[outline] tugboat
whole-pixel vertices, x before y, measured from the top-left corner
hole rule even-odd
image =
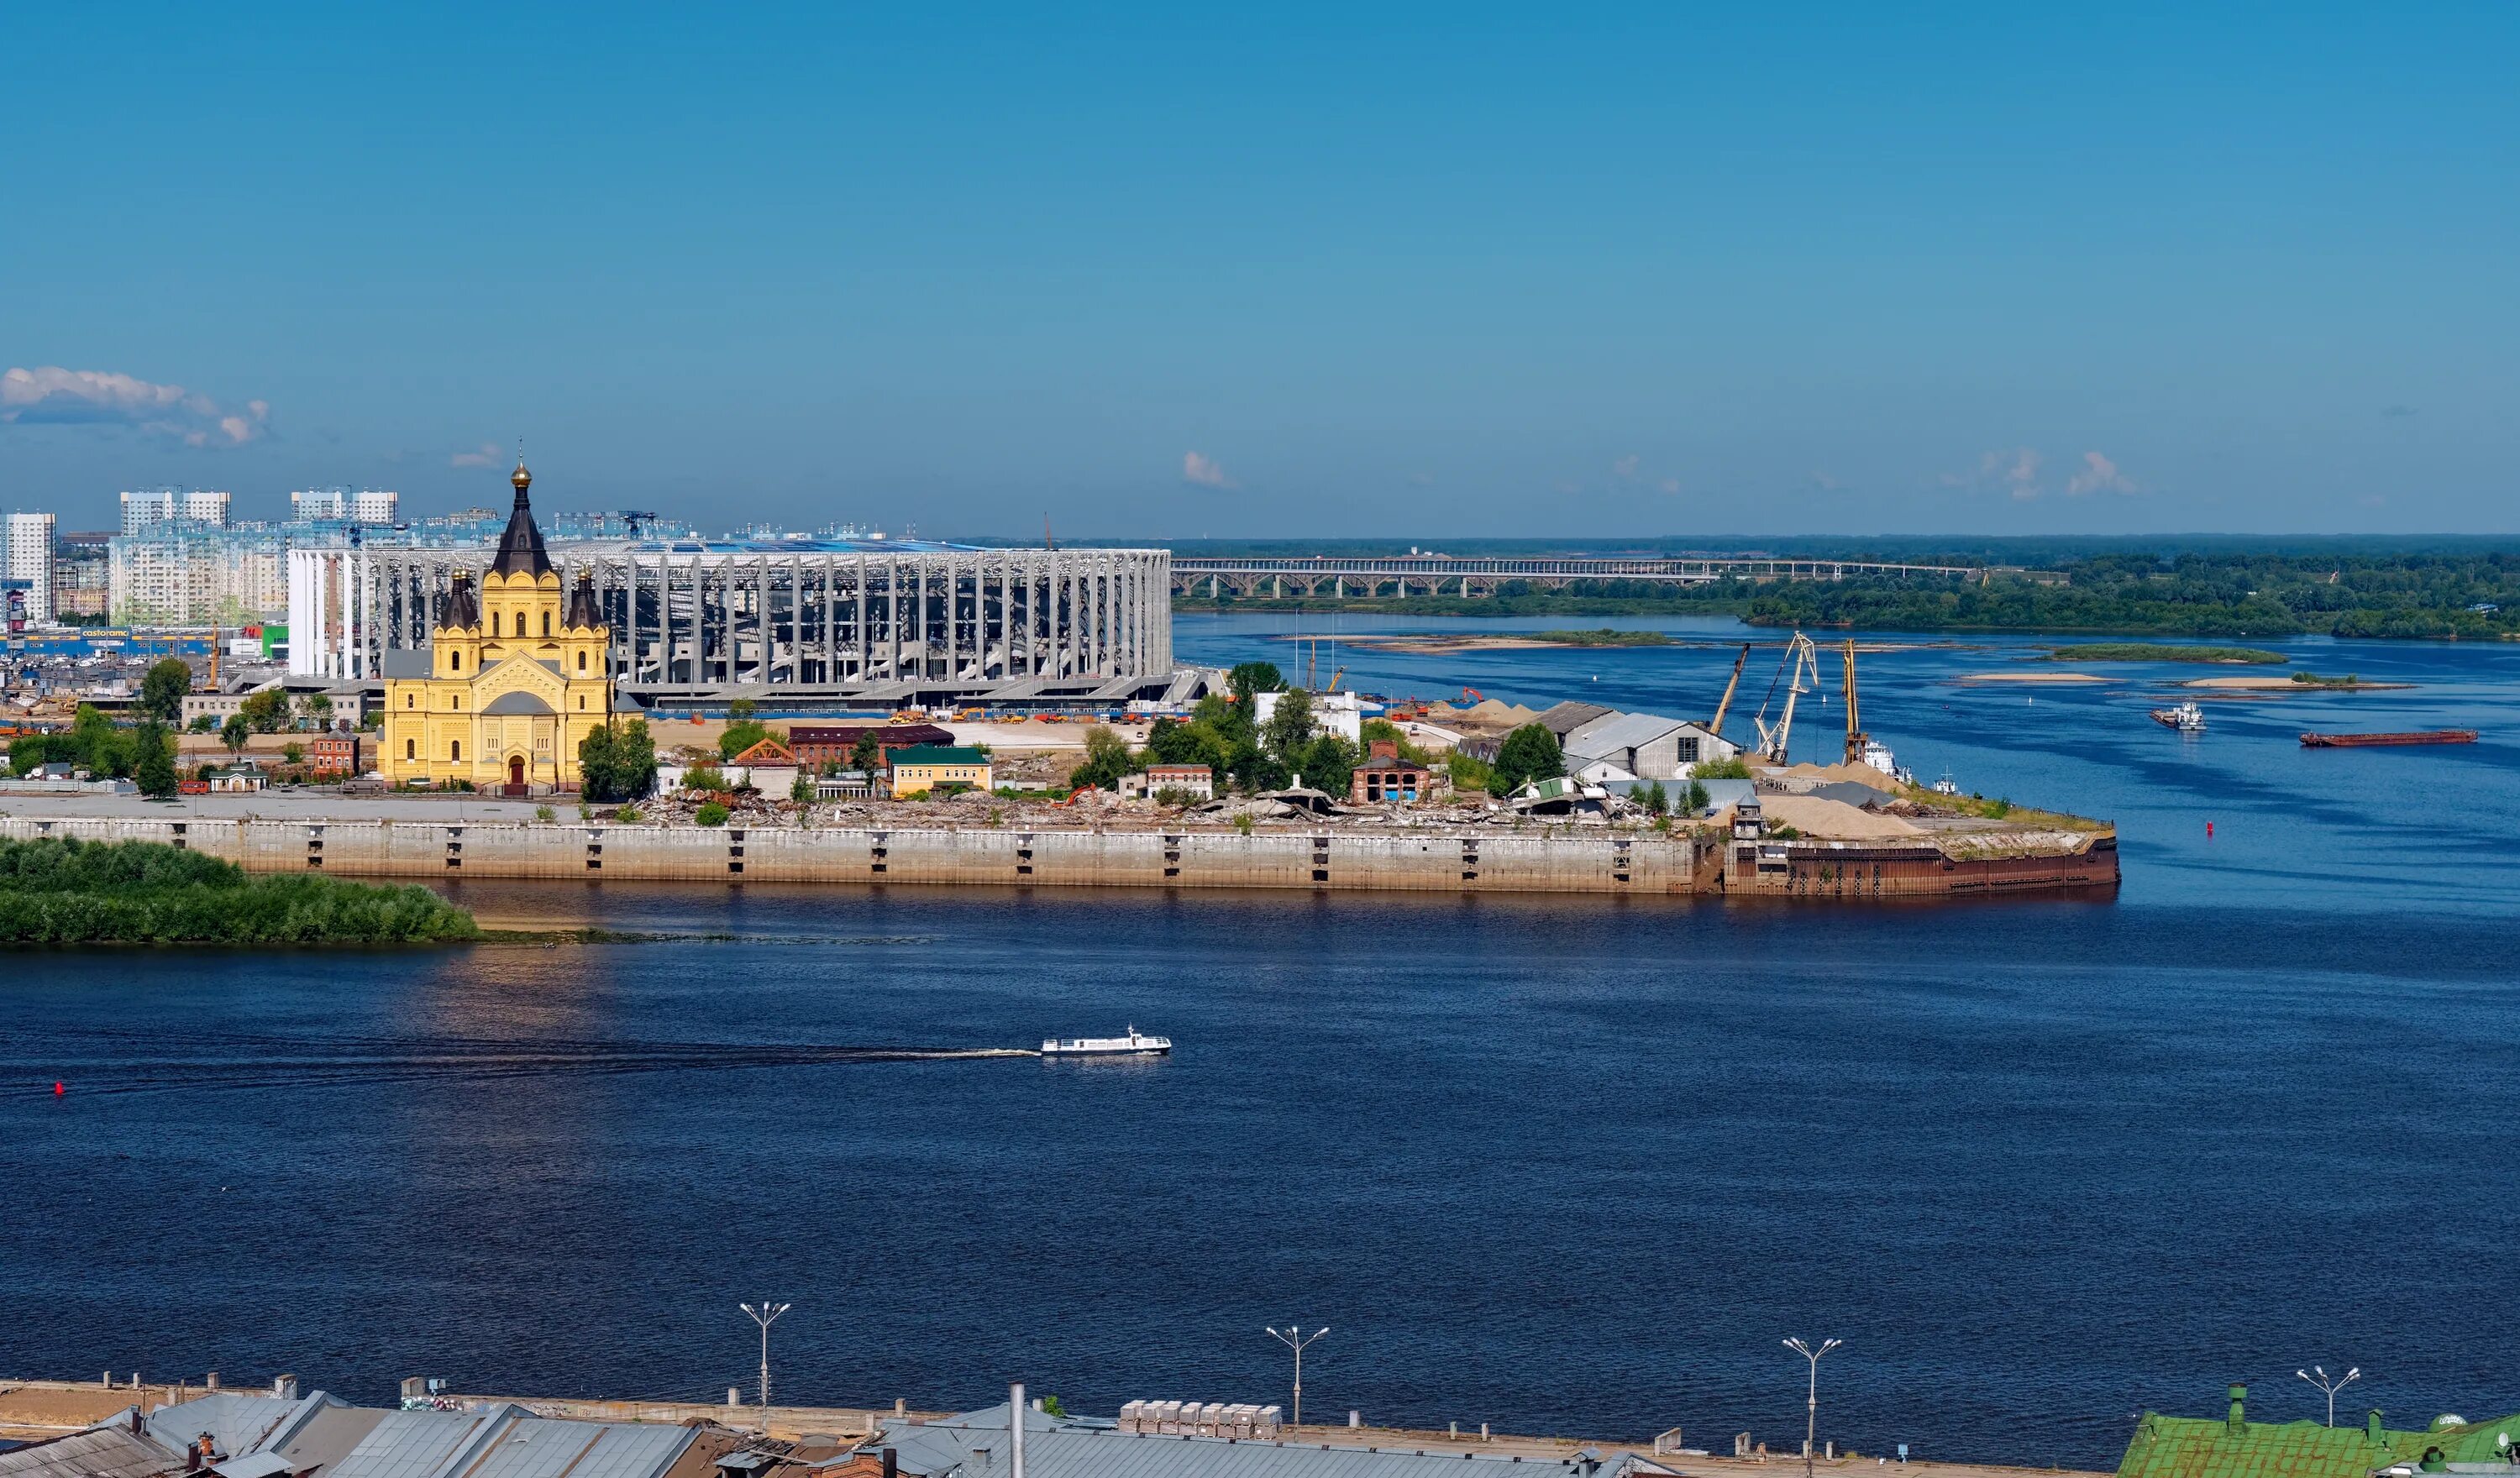
[[[2205,715],[2193,700],[2184,700],[2171,708],[2150,710],[2150,717],[2156,722],[2183,733],[2201,733],[2206,727]]]
[[[1931,788],[1935,793],[1947,796],[1956,796],[1959,794],[1959,788],[1947,769],[1942,777],[1934,783]]]
[[[1043,1057],[1067,1056],[1163,1055],[1169,1053],[1172,1045],[1169,1038],[1139,1033],[1132,1024],[1123,1036],[1095,1038],[1044,1039],[1040,1051]]]

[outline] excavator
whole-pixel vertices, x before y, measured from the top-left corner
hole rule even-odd
[[[1708,727],[1708,732],[1716,738],[1721,739],[1725,721],[1751,649],[1749,644],[1744,643],[1741,647],[1722,698]]]
[[[1753,722],[1758,734],[1757,750],[1773,762],[1784,764],[1797,698],[1805,693],[1820,691],[1816,646],[1803,632],[1796,631],[1788,642],[1778,669]],[[1786,687],[1786,696],[1778,722],[1772,729],[1765,716],[1780,683]]]

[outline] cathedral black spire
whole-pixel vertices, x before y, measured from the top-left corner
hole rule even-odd
[[[490,573],[507,576],[522,573],[536,577],[554,570],[530,510],[528,495],[531,477],[521,457],[511,478],[516,493],[511,519],[503,534],[498,555],[490,568]]]

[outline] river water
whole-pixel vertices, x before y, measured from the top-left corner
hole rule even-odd
[[[2022,668],[2024,641],[1867,655],[1864,716],[1922,775],[2121,822],[2127,881],[2116,899],[1838,907],[1676,900],[465,884],[484,918],[733,935],[732,939],[413,955],[15,954],[0,961],[0,1374],[278,1372],[375,1402],[411,1373],[476,1390],[721,1399],[757,1358],[739,1299],[793,1300],[773,1340],[782,1399],[976,1406],[1015,1377],[1095,1412],[1134,1398],[1283,1401],[1287,1361],[1263,1324],[1328,1324],[1306,1358],[1307,1414],[1637,1438],[1679,1424],[1696,1446],[1799,1440],[1803,1367],[1781,1336],[1845,1338],[1822,1368],[1822,1434],[1870,1452],[2109,1467],[2141,1408],[2216,1412],[2225,1381],[2250,1381],[2256,1415],[2317,1414],[2296,1366],[2360,1364],[2349,1406],[2381,1405],[2402,1424],[2520,1409],[2493,1314],[2520,1297],[2520,1212],[2474,1187],[2520,1151],[2513,918],[2520,891],[2520,649],[2297,642],[2301,665],[2420,685],[2402,692],[2217,700],[2201,739],[2150,725],[2159,669],[2075,665],[2120,682],[2037,690],[1955,679]],[[1351,686],[1705,712],[1732,663],[1730,622],[1669,622],[1679,648],[1410,656],[1341,649]],[[868,1060],[858,1048],[996,1048],[1134,1023],[1182,1044],[1159,1064]],[[1180,617],[1186,658],[1289,657],[1290,617]],[[2482,728],[2462,749],[2302,751],[2303,728]],[[1755,710],[1776,651],[1759,649],[1735,712]]]

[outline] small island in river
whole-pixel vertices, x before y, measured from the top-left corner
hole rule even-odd
[[[314,874],[249,875],[232,863],[152,841],[108,843],[47,838],[0,842],[0,946],[118,944],[338,945],[430,944],[476,941],[483,936],[472,916],[420,885],[376,885]]]

